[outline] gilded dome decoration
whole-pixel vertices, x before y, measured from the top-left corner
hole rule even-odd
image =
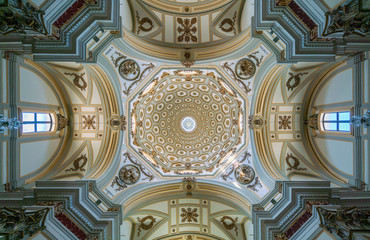
[[[227,161],[239,149],[243,142],[245,128],[244,118],[242,109],[245,105],[244,101],[238,93],[222,79],[212,74],[207,75],[200,72],[195,76],[190,77],[185,74],[172,75],[168,73],[163,73],[161,78],[150,83],[132,100],[131,119],[131,146],[162,173],[166,175],[199,174],[210,175],[215,173],[220,165]]]

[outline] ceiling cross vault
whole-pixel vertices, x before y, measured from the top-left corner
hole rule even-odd
[[[104,240],[220,240],[369,239],[370,197],[369,189],[370,175],[370,100],[370,6],[366,0],[334,1],[330,0],[94,0],[0,0],[0,188],[0,238],[53,240],[58,239]]]

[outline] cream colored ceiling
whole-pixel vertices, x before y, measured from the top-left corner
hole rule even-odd
[[[126,221],[130,222],[132,226],[131,239],[138,239],[142,240],[147,239],[183,239],[188,240],[205,239],[244,240],[248,234],[248,226],[250,223],[250,219],[238,209],[226,202],[222,202],[219,200],[211,200],[207,197],[183,197],[179,197],[158,201],[143,205],[126,215]]]
[[[188,77],[177,72],[171,74],[166,72],[150,84],[131,101],[130,117],[131,123],[131,145],[138,152],[164,175],[193,174],[209,175],[217,171],[218,167],[227,161],[229,156],[234,154],[245,141],[244,111],[245,103],[241,96],[235,91],[221,78],[217,77],[212,73],[205,73],[199,70],[195,76]],[[195,120],[196,128],[190,132],[185,131],[181,125],[185,117],[190,117]]]
[[[219,0],[215,1],[187,2],[139,0],[132,0],[131,3],[135,19],[134,23],[133,32],[137,35],[145,39],[161,43],[172,44],[171,47],[192,47],[197,44],[208,43],[216,41],[226,40],[240,33],[239,19],[241,17],[244,1],[240,0],[234,1],[223,1]]]

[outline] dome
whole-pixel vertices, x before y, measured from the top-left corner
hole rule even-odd
[[[227,161],[231,154],[236,152],[243,143],[242,137],[245,131],[242,107],[245,103],[241,96],[228,85],[223,79],[212,74],[199,71],[196,76],[181,75],[167,72],[146,87],[131,100],[132,106],[130,111],[132,124],[131,133],[132,147],[154,166],[163,174],[171,175],[192,174],[212,174],[217,171],[218,167]]]

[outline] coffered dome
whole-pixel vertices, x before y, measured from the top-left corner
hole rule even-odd
[[[187,174],[194,173],[213,174],[221,164],[227,161],[231,154],[235,152],[244,141],[242,137],[244,133],[244,123],[242,107],[245,107],[243,99],[229,86],[220,78],[215,77],[214,74],[206,75],[201,74],[191,77],[185,75],[181,76],[164,73],[160,80],[155,80],[132,100],[131,120],[133,125],[131,134],[133,147],[163,173],[174,174]]]

